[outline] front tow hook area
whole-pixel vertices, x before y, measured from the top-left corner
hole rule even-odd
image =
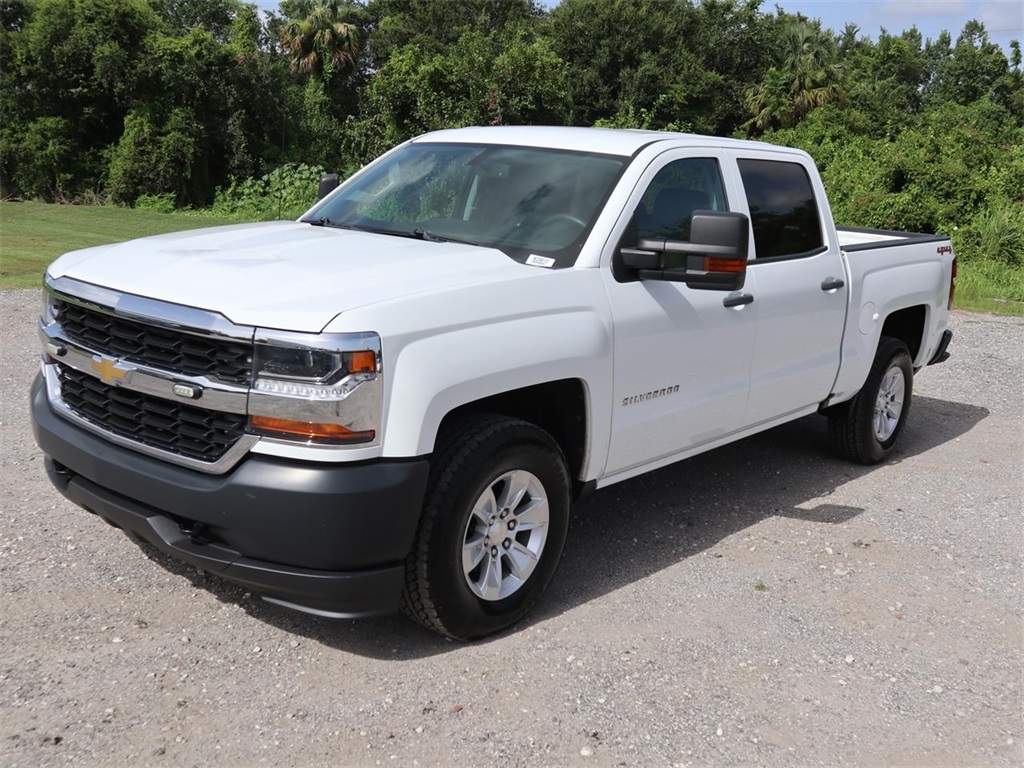
[[[214,543],[212,538],[208,534],[208,528],[204,523],[193,521],[181,521],[178,523],[179,529],[184,536],[188,537],[191,542],[198,545],[205,545]]]

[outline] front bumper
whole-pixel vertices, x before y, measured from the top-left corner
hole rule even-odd
[[[116,445],[70,424],[52,411],[38,376],[31,390],[33,429],[38,445],[47,456],[46,465],[51,482],[69,499],[118,527],[135,534],[172,557],[246,587],[272,601],[316,614],[355,618],[395,611],[404,581],[404,561],[412,546],[430,466],[426,459],[335,464],[317,464],[250,455],[225,475],[210,475],[171,465]]]

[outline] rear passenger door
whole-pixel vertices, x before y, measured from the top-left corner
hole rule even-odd
[[[755,302],[758,309],[751,369],[751,386],[743,424],[750,427],[813,409],[830,394],[839,366],[848,291],[842,258],[831,221],[831,217],[818,176],[808,157],[756,151],[732,152],[744,190],[740,205],[745,206],[751,222],[753,255],[748,265],[748,278],[756,285]]]

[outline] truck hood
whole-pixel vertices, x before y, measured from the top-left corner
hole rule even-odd
[[[237,324],[310,332],[320,332],[335,316],[347,310],[418,293],[438,291],[463,285],[519,277],[532,270],[494,249],[336,229],[295,222],[273,222],[220,227],[167,234],[72,252],[59,258],[48,270],[49,276],[71,278],[113,290],[216,312]]]

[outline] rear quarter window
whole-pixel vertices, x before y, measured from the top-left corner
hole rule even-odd
[[[772,258],[810,255],[823,250],[824,244],[819,212],[810,179],[805,168],[797,163],[766,160],[740,159],[737,163],[743,183],[750,215],[757,260]]]

